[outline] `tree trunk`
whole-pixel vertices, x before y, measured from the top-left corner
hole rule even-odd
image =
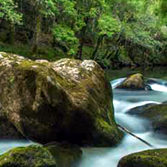
[[[5,18],[6,14],[4,14],[0,23],[0,32],[3,24],[3,22]]]
[[[12,46],[14,44],[15,40],[15,27],[13,23],[11,23],[10,28],[9,38],[9,42]]]
[[[134,134],[125,128],[118,124],[117,125],[119,129],[120,127],[120,130],[125,131],[123,132],[127,133],[132,136],[139,140],[148,146],[152,148],[156,148],[155,147],[146,141],[139,137]]]
[[[78,59],[82,60],[82,56],[83,48],[83,42],[81,41],[79,48],[79,50],[77,56]]]
[[[94,51],[91,57],[91,59],[96,60],[97,54],[99,48],[101,43],[102,43],[103,40],[106,35],[101,35],[103,36],[99,36],[99,38],[98,38],[96,46]]]
[[[38,50],[39,36],[40,38],[41,28],[41,17],[39,14],[36,18],[36,25],[34,33],[34,37],[33,42],[32,52],[33,54],[37,54]]]

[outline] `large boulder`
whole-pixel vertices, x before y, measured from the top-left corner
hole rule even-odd
[[[55,160],[50,152],[46,149],[40,146],[34,145],[30,145],[32,146],[25,147],[21,147],[15,148],[11,150],[0,156],[0,167],[57,167]]]
[[[139,73],[131,75],[128,77],[127,78],[127,79],[122,82],[117,88],[129,89],[134,90],[145,90],[145,84],[143,75]]]
[[[158,149],[156,150],[152,150],[144,151],[137,153],[132,154],[124,157],[119,161],[118,167],[166,167],[167,165],[167,149]]]
[[[45,148],[47,148],[53,156],[56,162],[58,167],[69,167],[77,165],[77,164],[79,161],[82,155],[82,150],[76,145],[72,145],[68,143],[60,143],[52,142],[54,143],[50,143],[46,145],[45,144]]]
[[[109,146],[117,144],[123,136],[117,127],[114,118],[112,102],[112,93],[110,85],[105,76],[104,72],[97,63],[91,60],[87,60],[83,61],[71,59],[62,59],[56,62],[50,63],[46,61],[33,61],[17,55],[4,53],[0,53],[0,95],[2,110],[1,112],[5,114],[7,118],[17,129],[21,134],[30,139],[42,143],[47,143],[53,141],[67,141],[71,143],[82,145]]]

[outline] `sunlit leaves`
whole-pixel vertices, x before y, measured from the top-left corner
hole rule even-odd
[[[4,18],[5,20],[9,21],[14,24],[21,24],[22,16],[21,14],[16,11],[17,6],[18,5],[14,3],[13,0],[0,0],[0,18]]]
[[[110,15],[105,14],[103,15],[102,15],[98,21],[99,25],[98,26],[100,30],[100,33],[98,34],[103,35],[107,35],[108,37],[112,37],[114,33],[118,32],[120,31],[120,27],[117,20]]]
[[[64,46],[64,48],[65,46],[67,50],[69,55],[75,55],[77,51],[79,43],[79,41],[77,37],[75,36],[75,32],[70,29],[71,28],[65,25],[54,25],[53,29],[52,30],[54,36],[56,40],[59,44]]]

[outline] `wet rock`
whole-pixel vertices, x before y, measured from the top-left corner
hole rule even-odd
[[[63,59],[52,63],[44,61],[33,61],[17,55],[1,53],[2,57],[0,60],[0,99],[2,99],[2,110],[5,114],[6,118],[11,122],[22,135],[31,140],[41,143],[47,143],[53,141],[67,141],[71,143],[82,145],[107,146],[111,146],[117,144],[123,136],[116,125],[114,118],[113,108],[111,98],[112,96],[110,84],[105,77],[105,73],[97,63],[91,60],[87,60],[83,61],[70,59]]]
[[[131,75],[130,75],[122,84],[117,87],[118,88],[128,89],[135,90],[145,90],[145,86],[144,79],[143,75],[139,73]]]
[[[44,147],[48,149],[53,156],[56,162],[57,162],[57,166],[60,167],[69,167],[74,166],[78,162],[82,155],[82,150],[76,145],[72,145],[68,143],[60,143],[62,144],[55,142],[48,144]]]
[[[127,111],[127,114],[134,115],[140,115],[144,113],[147,108],[151,106],[155,106],[157,104],[153,103],[148,103],[150,104],[147,104],[140,106],[135,107]]]
[[[145,118],[149,120],[151,122],[153,130],[156,132],[160,133],[167,134],[167,104],[159,104],[155,105],[150,105],[146,106],[143,110],[141,109],[138,113],[137,115],[143,118]],[[129,112],[132,113],[132,111]]]
[[[158,149],[156,150],[150,150],[137,153],[132,154],[124,157],[119,161],[118,166],[119,167],[166,167],[167,165],[167,149]]]
[[[25,147],[21,147],[15,148],[11,150],[0,156],[0,167],[37,167],[57,167],[55,160],[50,152],[46,149],[40,146],[33,145],[31,146]]]

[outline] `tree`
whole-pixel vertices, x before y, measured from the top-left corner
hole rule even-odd
[[[14,3],[13,0],[0,0],[0,19],[1,17],[0,27],[1,29],[1,26],[4,20],[8,21],[13,24],[21,24],[22,16],[21,14],[16,11],[18,10],[16,10],[18,6],[16,6],[18,5]]]
[[[14,42],[15,25],[16,24],[21,24],[22,16],[20,13],[18,13],[16,9],[17,9],[17,4],[14,3],[13,0],[0,0],[0,30],[1,30],[4,19],[5,20],[9,22],[10,22],[10,36],[9,40],[12,45]]]

